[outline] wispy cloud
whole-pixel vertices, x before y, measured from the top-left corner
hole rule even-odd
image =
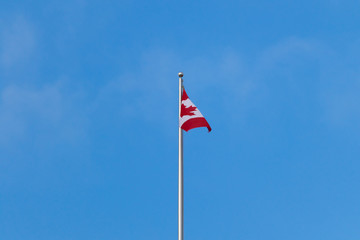
[[[1,63],[3,67],[11,67],[18,63],[20,63],[25,60],[29,58],[33,53],[36,46],[36,32],[34,26],[22,16],[17,16],[9,19],[5,19],[5,21],[1,22],[0,41],[0,57]]]
[[[156,48],[144,52],[139,58],[138,66],[135,70],[129,71],[124,70],[122,74],[113,80],[107,79],[103,80],[104,84],[95,91],[87,92],[85,88],[73,91],[69,91],[70,86],[64,87],[62,81],[31,88],[17,85],[10,85],[1,90],[0,115],[0,128],[3,133],[0,139],[0,143],[5,144],[11,139],[23,138],[35,134],[31,129],[52,129],[56,135],[69,139],[78,139],[87,134],[87,126],[93,124],[93,116],[101,116],[112,120],[111,124],[118,124],[131,123],[132,119],[159,124],[166,129],[171,126],[177,125],[177,90],[178,84],[177,71],[184,71],[185,86],[191,88],[190,95],[194,93],[193,100],[201,99],[202,103],[197,103],[205,115],[224,115],[228,119],[238,120],[247,118],[249,111],[254,108],[258,110],[287,103],[282,101],[290,97],[319,107],[319,112],[323,111],[325,116],[346,116],[354,109],[357,98],[355,92],[348,94],[349,90],[345,90],[340,93],[336,91],[324,91],[327,85],[324,77],[328,76],[328,69],[333,67],[334,61],[327,61],[333,50],[319,41],[292,37],[285,39],[258,52],[256,56],[248,57],[243,53],[234,49],[225,49],[210,55],[198,55],[186,56],[170,49]],[[301,72],[308,71],[309,67],[315,72],[312,79],[302,79]],[[280,93],[275,85],[283,85],[288,93]],[[332,110],[339,109],[348,113],[328,111],[330,105]],[[341,101],[346,104],[351,100],[353,104],[342,107]],[[358,89],[356,84],[350,89]],[[323,99],[329,104],[322,104]],[[276,99],[282,94],[284,98]],[[341,81],[333,78],[333,82]]]
[[[51,136],[51,139],[61,139],[70,143],[75,142],[83,137],[86,126],[81,109],[76,102],[76,97],[62,89],[61,84],[57,83],[37,88],[31,88],[15,86],[9,86],[2,90],[0,101],[0,132],[2,133],[0,137],[0,145],[5,146],[15,143],[20,140],[37,141],[45,136]]]
[[[328,42],[317,39],[307,39],[295,37],[291,37],[282,40],[259,51],[257,55],[249,57],[235,49],[225,49],[211,56],[207,55],[199,56],[194,55],[190,57],[165,49],[153,49],[144,53],[138,71],[124,74],[116,80],[110,82],[100,91],[98,104],[104,99],[116,96],[124,98],[120,104],[124,115],[156,121],[160,120],[166,124],[169,116],[176,115],[177,107],[177,78],[176,73],[180,70],[184,71],[185,86],[192,88],[190,92],[196,92],[196,98],[201,98],[205,107],[210,106],[205,113],[226,115],[228,119],[246,119],[250,109],[259,109],[273,108],[278,117],[291,114],[295,117],[303,115],[306,121],[325,122],[336,122],[348,119],[360,119],[360,115],[356,109],[357,93],[359,88],[357,71],[352,63],[347,66],[343,62],[354,60],[354,53],[340,56],[337,49],[332,48]],[[345,81],[346,89],[338,87]],[[288,109],[289,113],[283,113],[281,109]],[[289,103],[293,104],[293,108],[287,108]],[[353,52],[355,48],[349,48],[348,52]],[[337,69],[337,74],[333,74],[333,69]],[[312,116],[308,115],[311,111],[315,112]]]
[[[325,102],[325,112],[329,123],[334,124],[340,126],[345,126],[349,124],[356,126],[360,120],[360,109],[359,107],[360,97],[359,93],[360,89],[360,78],[358,83],[354,84],[349,88],[344,90],[340,90],[333,92],[326,97]],[[352,124],[356,123],[356,125]],[[358,127],[355,128],[358,129]]]
[[[144,52],[139,63],[139,69],[135,72],[124,73],[115,80],[108,82],[100,91],[96,101],[99,108],[106,102],[116,105],[125,116],[143,118],[152,121],[161,121],[165,123],[169,120],[168,116],[176,116],[177,106],[177,72],[181,70],[185,73],[184,79],[186,87],[191,88],[190,93],[196,92],[196,98],[201,98],[204,103],[214,104],[218,112],[219,108],[228,118],[236,118],[241,115],[245,119],[243,112],[256,104],[262,104],[258,101],[265,101],[264,89],[268,87],[266,81],[269,73],[283,71],[291,72],[291,68],[285,69],[281,65],[292,64],[299,61],[299,57],[316,58],[317,42],[294,38],[290,38],[283,41],[262,51],[257,57],[248,60],[244,54],[233,49],[225,49],[211,55],[193,55],[189,57],[168,49],[154,49]],[[115,99],[121,99],[117,103]]]

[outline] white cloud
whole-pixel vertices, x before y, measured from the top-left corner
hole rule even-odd
[[[15,86],[8,86],[1,92],[0,105],[0,145],[6,146],[7,144],[11,144],[19,140],[26,140],[35,141],[43,136],[52,136],[51,139],[62,139],[68,141],[69,143],[74,142],[83,137],[86,122],[83,117],[83,113],[77,104],[76,99],[72,94],[62,90],[61,84],[57,83],[39,88],[30,89],[30,88]]]
[[[40,123],[49,129],[58,129],[57,134],[69,136],[74,136],[75,141],[80,137],[86,135],[86,127],[82,126],[92,121],[91,116],[95,115],[107,117],[113,120],[112,124],[122,124],[126,121],[136,119],[171,127],[177,124],[178,99],[177,92],[178,82],[177,71],[184,71],[185,84],[192,99],[205,116],[222,113],[235,120],[244,119],[248,116],[247,112],[254,107],[261,109],[267,104],[279,104],[279,102],[273,102],[272,97],[279,93],[268,80],[270,75],[275,73],[286,73],[285,80],[303,70],[296,65],[304,63],[311,65],[308,61],[320,62],[318,71],[326,71],[330,63],[326,59],[331,51],[317,41],[295,38],[289,38],[267,48],[249,60],[241,52],[231,49],[226,49],[211,56],[205,55],[188,57],[170,50],[158,48],[147,51],[139,59],[138,70],[125,72],[116,79],[108,82],[92,95],[87,94],[89,98],[85,104],[85,98],[79,99],[74,92],[67,91],[59,83],[47,85],[34,89],[18,86],[9,86],[1,91],[0,114],[0,131],[4,133],[0,138],[0,143],[4,143],[9,139],[14,139],[29,135],[29,130]],[[324,82],[320,81],[319,89],[315,89],[315,94],[321,95]],[[301,89],[308,91],[300,84],[299,89],[294,88],[295,92]],[[299,78],[294,78],[297,85]],[[315,96],[314,101],[321,101]],[[201,98],[201,102],[195,101]]]
[[[29,58],[33,52],[36,45],[36,36],[34,27],[31,23],[20,16],[19,16],[12,19],[8,19],[2,22],[1,27],[2,29],[0,33],[0,58],[1,64],[5,67],[11,67],[18,63],[23,61]]]
[[[177,126],[178,96],[178,78],[177,73],[184,70],[184,83],[186,87],[191,88],[190,92],[197,92],[203,96],[207,94],[208,99],[212,98],[212,92],[219,90],[222,91],[234,91],[233,87],[242,86],[241,90],[236,92],[236,96],[244,96],[250,91],[251,85],[245,78],[239,78],[243,73],[243,66],[240,58],[232,52],[228,52],[221,54],[219,58],[208,58],[204,56],[195,56],[189,59],[182,55],[166,49],[153,49],[144,53],[140,59],[139,69],[132,73],[126,73],[122,75],[117,79],[109,82],[100,90],[96,102],[97,108],[101,109],[104,105],[113,104],[123,117],[130,118],[140,118],[152,122],[161,122],[162,126],[171,123]]]
[[[353,130],[360,129],[360,125],[358,124],[360,121],[360,110],[359,106],[360,98],[359,91],[360,93],[360,75],[355,74],[349,75],[344,73],[343,77],[339,76],[334,79],[329,79],[327,86],[323,90],[320,95],[324,111],[324,116],[323,120],[328,124],[328,126],[334,127],[334,126],[342,128],[350,125]]]
[[[326,113],[327,113],[331,123],[338,125],[342,125],[347,124],[353,122],[359,122],[360,118],[360,110],[359,106],[360,98],[359,94],[360,88],[359,86],[354,86],[351,90],[349,89],[344,92],[336,92],[331,95],[327,99]]]

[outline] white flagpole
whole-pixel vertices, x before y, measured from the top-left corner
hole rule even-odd
[[[183,193],[184,193],[183,180],[183,131],[180,127],[180,124],[179,127],[179,157],[178,188],[178,240],[183,240],[184,230],[184,213],[183,206],[184,206],[183,202],[184,198]],[[181,103],[183,84],[183,74],[184,73],[180,72],[178,73],[179,79],[179,116],[180,118],[181,107]]]

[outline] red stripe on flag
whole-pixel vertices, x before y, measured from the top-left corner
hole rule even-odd
[[[186,121],[185,121],[181,127],[183,130],[188,131],[194,128],[203,127],[207,127],[209,132],[212,130],[210,126],[206,120],[207,119],[203,118],[199,117],[201,118],[193,118]]]
[[[183,88],[182,99],[181,100],[183,101],[188,99],[189,98],[185,90],[185,88]]]

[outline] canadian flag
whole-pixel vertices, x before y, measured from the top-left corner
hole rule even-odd
[[[183,90],[181,102],[181,107],[179,119],[180,128],[181,128],[186,131],[187,131],[194,128],[203,127],[207,127],[209,132],[212,130],[210,126],[204,117],[198,109],[191,101],[188,96],[184,88]]]

